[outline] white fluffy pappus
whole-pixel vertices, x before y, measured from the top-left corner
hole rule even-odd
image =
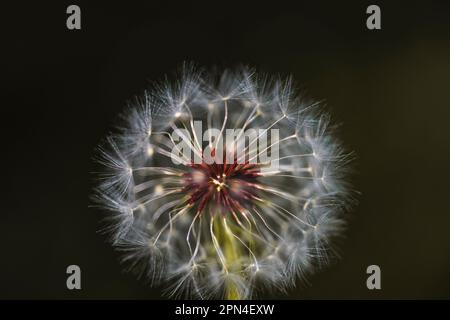
[[[185,66],[175,81],[158,84],[131,103],[121,117],[118,129],[107,137],[98,149],[96,160],[103,169],[93,196],[95,203],[107,212],[105,229],[113,245],[123,252],[123,260],[128,268],[152,284],[167,282],[166,294],[173,297],[208,299],[212,298],[245,299],[255,297],[258,292],[274,290],[284,292],[319,268],[326,266],[335,255],[333,240],[344,230],[346,213],[354,201],[348,177],[352,153],[347,153],[333,134],[330,118],[322,109],[321,103],[308,100],[296,93],[292,80],[272,80],[268,75],[262,76],[248,69],[215,73],[200,72],[191,66]],[[255,129],[260,135],[277,128],[280,139],[266,148],[278,146],[277,170],[263,170],[267,163],[251,163],[252,157],[258,157],[264,150],[258,149],[259,142],[254,139],[244,140],[244,162],[236,155],[233,163],[196,163],[181,153],[177,154],[178,164],[172,161],[173,151],[178,148],[172,134],[180,128],[190,133],[178,136],[192,153],[204,157],[204,146],[217,146],[218,140],[203,141],[194,128],[195,121],[201,121],[207,129],[215,128],[222,134],[228,129]],[[237,151],[235,147],[225,144],[224,154]]]

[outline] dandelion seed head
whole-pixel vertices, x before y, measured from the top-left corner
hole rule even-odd
[[[109,234],[112,244],[123,253],[123,261],[129,269],[151,284],[168,283],[165,293],[172,297],[205,299],[214,298],[243,299],[254,297],[261,292],[273,290],[284,292],[330,261],[334,254],[333,239],[341,234],[345,226],[345,213],[351,202],[351,188],[347,181],[351,156],[334,136],[330,118],[315,101],[310,101],[298,94],[292,80],[275,80],[248,69],[210,73],[200,72],[186,64],[175,80],[158,84],[130,103],[121,117],[119,129],[108,136],[98,149],[97,162],[103,167],[94,196],[94,201],[108,212],[104,231]],[[225,141],[224,134],[230,129],[242,129],[236,134],[245,136],[236,143]],[[204,129],[220,134],[213,138],[197,130],[196,123],[204,124]],[[264,134],[268,139],[264,143],[260,139]]]

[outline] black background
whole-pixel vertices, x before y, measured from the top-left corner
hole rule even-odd
[[[159,288],[149,288],[129,274],[124,274],[114,251],[97,232],[101,213],[89,208],[90,173],[93,169],[91,158],[94,148],[111,127],[127,100],[140,93],[149,83],[176,69],[185,60],[207,67],[214,66],[231,67],[245,63],[264,72],[291,74],[312,97],[325,100],[336,120],[343,123],[341,135],[348,147],[357,153],[355,187],[361,192],[360,203],[350,215],[350,228],[342,245],[342,261],[311,278],[310,285],[291,290],[287,296],[270,295],[275,298],[450,298],[450,219],[448,183],[449,143],[450,6],[444,1],[375,1],[382,9],[382,30],[370,31],[365,26],[367,2],[342,1],[246,2],[211,1],[202,4],[198,2],[118,2],[56,1],[52,4],[35,3],[1,4],[1,72],[3,80],[1,102],[3,185],[1,213],[0,298],[87,298],[117,298],[132,299],[161,298]],[[82,31],[69,31],[66,27],[66,7],[71,4],[80,5],[82,13]],[[82,268],[82,291],[66,290],[66,266],[76,264]],[[369,291],[366,287],[366,266],[378,264],[382,271],[382,291]]]

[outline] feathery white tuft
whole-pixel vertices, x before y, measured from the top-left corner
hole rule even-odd
[[[333,135],[330,117],[321,110],[320,103],[308,100],[296,93],[292,79],[273,81],[267,76],[258,75],[251,70],[225,71],[220,74],[203,74],[186,65],[177,81],[160,84],[130,104],[123,115],[118,132],[110,135],[99,149],[98,161],[105,169],[99,180],[94,200],[109,212],[105,230],[110,234],[113,245],[124,253],[123,259],[129,268],[153,284],[162,281],[170,283],[165,292],[174,297],[207,299],[212,298],[242,299],[254,297],[261,290],[278,290],[283,292],[296,284],[298,278],[304,281],[309,274],[329,263],[334,254],[333,239],[341,234],[345,224],[345,213],[352,201],[351,190],[347,180],[349,162],[352,158]],[[236,180],[232,174],[223,185],[213,179],[204,183],[205,174],[197,171],[185,158],[178,165],[171,162],[170,153],[174,143],[170,135],[178,128],[189,129],[192,137],[180,137],[189,143],[194,152],[202,152],[191,125],[199,119],[212,128],[233,128],[278,129],[280,133],[279,154],[279,170],[273,172],[245,171],[238,173],[252,175],[251,179]],[[205,195],[199,185],[212,183],[219,193]],[[228,189],[219,195],[221,188]]]

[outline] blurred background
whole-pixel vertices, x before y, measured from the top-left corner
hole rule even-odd
[[[450,223],[448,165],[450,161],[449,132],[450,108],[450,4],[443,1],[296,1],[290,4],[251,2],[232,4],[228,1],[201,3],[113,2],[61,1],[51,4],[28,3],[2,5],[0,62],[2,71],[1,112],[4,170],[1,214],[0,298],[51,299],[161,299],[161,288],[151,288],[122,271],[117,254],[98,232],[101,212],[88,208],[93,166],[91,159],[94,148],[111,127],[128,100],[139,94],[152,82],[175,70],[185,60],[206,67],[232,67],[245,64],[264,72],[292,76],[311,98],[324,99],[336,121],[343,123],[340,134],[347,146],[358,154],[354,187],[361,192],[358,206],[349,215],[350,227],[341,245],[342,259],[285,295],[269,295],[265,298],[310,299],[450,298]],[[82,271],[82,291],[69,291],[66,287],[66,266],[78,264]],[[69,32],[66,27],[66,9],[72,3],[81,7],[82,30]],[[366,28],[366,7],[371,4],[380,5],[382,30],[371,31]],[[381,266],[381,290],[368,291],[366,268],[373,264]]]

